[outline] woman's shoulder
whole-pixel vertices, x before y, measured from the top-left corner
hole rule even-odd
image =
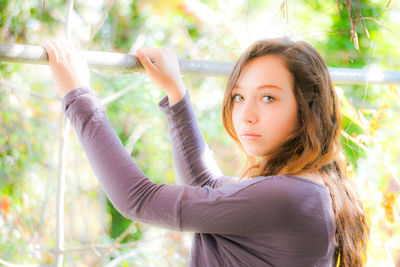
[[[251,178],[241,178],[231,179],[231,183],[224,185],[219,189],[224,196],[244,200],[251,205],[259,206],[262,209],[266,208],[264,204],[269,203],[275,203],[271,208],[273,207],[286,213],[293,214],[308,213],[313,210],[321,213],[328,214],[331,208],[331,200],[329,191],[326,186],[302,177],[290,175],[274,175],[272,176],[259,176]]]
[[[284,174],[280,176],[282,176],[288,179],[295,179],[301,182],[309,183],[323,188],[327,188],[321,176],[315,175],[310,175],[306,174],[302,175],[292,175]]]
[[[252,181],[265,181],[270,183],[281,184],[289,186],[301,184],[307,183],[305,185],[311,186],[315,186],[318,188],[327,189],[327,187],[324,183],[321,176],[318,180],[318,177],[314,177],[312,178],[308,176],[291,175],[285,174],[279,175],[264,176],[248,177],[241,177],[243,178],[235,177],[231,177],[225,181],[228,183],[240,183]]]
[[[326,186],[306,178],[293,175],[274,175],[268,176],[245,177],[241,178],[237,177],[225,177],[219,181],[220,183],[218,187],[223,193],[230,197],[237,195],[237,194],[251,196],[256,199],[261,198],[269,201],[273,199],[278,201],[287,199],[285,200],[305,201],[305,198],[309,199],[313,196],[318,199],[325,199],[329,197],[329,191]]]

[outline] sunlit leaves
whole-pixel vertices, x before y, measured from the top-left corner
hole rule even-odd
[[[175,46],[177,53],[189,58],[211,60],[235,60],[241,51],[238,40],[249,37],[254,40],[253,30],[269,37],[276,25],[267,24],[284,13],[278,22],[300,30],[294,33],[309,42],[323,55],[329,67],[366,67],[379,62],[379,67],[396,70],[399,63],[398,36],[371,20],[365,21],[371,40],[367,39],[362,27],[357,28],[360,51],[356,50],[350,38],[349,19],[345,9],[338,15],[335,1],[297,1],[279,1],[275,11],[269,1],[219,1],[205,0],[187,1],[179,0],[167,1],[163,0],[141,1],[121,0],[115,2],[89,49],[126,52],[137,46]],[[54,248],[53,211],[51,203],[55,192],[51,192],[45,201],[43,191],[52,186],[57,168],[57,154],[60,102],[0,87],[0,215],[0,257],[7,256],[16,260],[36,259],[39,263],[52,264],[54,260],[53,254],[45,249]],[[400,237],[398,225],[399,207],[398,192],[387,190],[386,181],[399,173],[400,146],[398,141],[400,120],[400,91],[398,85],[378,86],[364,85],[340,85],[335,87],[340,99],[340,109],[343,116],[342,142],[348,159],[347,175],[362,189],[361,193],[369,223],[373,225],[374,239],[368,251],[370,266],[386,266],[387,254],[384,245],[394,248]],[[103,98],[134,84],[135,89],[107,106],[107,113],[121,141],[126,145],[135,131],[140,132],[133,146],[131,155],[150,178],[156,183],[173,183],[175,179],[166,122],[156,106],[162,95],[149,81],[127,73],[115,73],[102,71],[93,75],[93,86]],[[65,1],[47,1],[42,15],[44,1],[21,0],[11,1],[0,0],[0,41],[19,42],[39,45],[44,39],[63,36]],[[221,124],[220,104],[226,79],[217,80],[187,75],[184,80],[191,93],[191,99],[203,134],[223,170],[233,176],[240,162],[233,151],[233,143],[226,135]],[[100,202],[103,196],[97,184],[90,184],[86,177],[92,178],[80,146],[75,144],[68,168],[73,179],[67,181],[67,198],[73,199],[66,205],[66,212],[73,210],[72,204],[79,204],[79,215],[85,211],[105,225],[103,231],[93,238],[102,243],[109,243],[127,228],[131,221],[123,217],[106,201],[104,213],[97,215],[91,205]],[[14,84],[21,84],[31,91],[52,94],[51,80],[37,66],[29,67],[18,64],[0,63],[0,77]],[[75,40],[82,43],[87,28],[94,27],[107,2],[76,1],[74,16],[85,26],[74,28]],[[398,22],[389,20],[397,14],[386,8],[387,1],[360,2],[363,16],[376,16],[378,22],[385,22],[385,27],[397,27]],[[66,261],[73,266],[96,255],[91,249],[89,254],[66,254]],[[154,249],[148,254],[158,254],[175,259],[179,250],[174,247],[165,246],[158,250]],[[138,231],[128,236],[125,240],[140,241],[146,230],[137,225]],[[205,10],[181,9],[186,3],[199,3]],[[40,244],[43,251],[35,258],[35,251],[27,248]],[[171,238],[175,245],[182,241],[182,235],[177,234]],[[66,223],[78,220],[78,216],[66,216]],[[203,14],[214,14],[219,24]],[[257,16],[266,18],[266,22],[258,23]],[[276,18],[265,15],[272,10]],[[70,243],[83,241],[71,238]],[[85,228],[78,236],[86,235]],[[125,261],[121,266],[131,266]],[[138,131],[145,124],[146,130]],[[233,27],[227,27],[234,20]],[[93,5],[98,9],[90,10]]]
[[[388,222],[393,223],[395,223],[394,216],[394,211],[395,213],[394,207],[396,200],[396,195],[392,192],[385,191],[384,193],[383,191],[383,200],[381,204],[385,211],[385,216]]]
[[[7,195],[2,195],[0,202],[0,210],[2,210],[6,216],[10,211],[10,208],[11,206],[9,198]]]
[[[54,255],[51,253],[46,251],[41,253],[41,261],[45,264],[53,264],[54,262]]]
[[[400,107],[400,88],[393,85],[389,85],[389,88],[390,92],[397,102]]]
[[[370,135],[374,135],[376,131],[381,125],[383,119],[387,117],[387,116],[384,112],[384,110],[388,108],[390,106],[387,104],[383,104],[385,105],[380,106],[378,110],[377,111],[373,110],[363,110],[363,112],[368,112],[373,115],[369,127],[369,131]]]
[[[356,110],[352,104],[350,104],[347,98],[344,94],[343,89],[338,86],[335,86],[335,89],[337,94],[339,98],[340,104],[340,110],[343,115],[347,117],[354,123],[362,128],[363,123],[362,123]]]
[[[159,15],[164,15],[167,13],[171,13],[180,11],[180,10],[184,4],[184,0],[149,0],[143,1],[143,0],[138,2],[140,6],[146,5],[150,5],[154,12]]]

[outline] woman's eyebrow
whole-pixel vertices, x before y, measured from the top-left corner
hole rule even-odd
[[[261,85],[257,87],[258,91],[259,89],[268,88],[273,88],[278,89],[283,91],[284,90],[280,87],[276,85],[270,84],[263,84],[265,85]],[[233,89],[237,89],[241,88],[240,85],[236,84]]]

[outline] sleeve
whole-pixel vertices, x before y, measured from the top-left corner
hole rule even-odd
[[[166,96],[160,101],[158,105],[161,111],[165,114],[169,129],[174,163],[177,176],[176,180],[177,184],[183,184],[195,186],[202,186],[207,185],[216,188],[228,182],[229,177],[223,175],[213,156],[213,152],[209,148],[202,135],[195,116],[190,100],[190,95],[187,89],[184,97],[172,106],[169,106],[168,97]]]
[[[125,149],[109,120],[96,92],[90,88],[80,87],[70,92],[63,98],[62,103],[63,110],[70,121],[82,145],[84,151],[101,187],[114,206],[123,216],[143,223],[178,231],[187,231],[205,233],[239,234],[245,231],[257,231],[266,224],[259,216],[266,216],[264,204],[265,200],[259,199],[269,192],[258,191],[258,193],[251,192],[261,180],[256,178],[236,184],[228,184],[216,189],[209,186],[170,185],[152,183],[142,172]]]

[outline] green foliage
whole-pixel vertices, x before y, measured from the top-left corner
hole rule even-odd
[[[340,15],[337,9],[337,1],[286,1],[289,14],[285,17],[280,16],[285,7],[275,1],[253,0],[244,5],[228,1],[196,0],[222,19],[220,24],[203,17],[201,11],[185,7],[185,0],[166,1],[162,0],[142,1],[115,1],[89,47],[93,50],[128,52],[136,46],[172,47],[179,56],[185,54],[185,58],[222,61],[235,61],[244,48],[245,34],[251,40],[284,32],[295,37],[300,36],[314,46],[324,57],[329,67],[367,68],[372,66],[383,70],[400,69],[399,37],[394,33],[398,28],[393,3],[387,8],[388,1],[361,1],[362,16],[376,19],[364,20],[371,39],[360,22],[357,27],[360,49],[356,50],[350,38],[351,25],[344,1],[340,1]],[[53,263],[51,249],[55,247],[55,200],[60,138],[61,114],[60,99],[56,99],[48,68],[0,61],[0,258],[12,262]],[[398,189],[393,182],[400,172],[398,165],[400,147],[398,142],[400,97],[398,87],[364,85],[339,85],[342,90],[343,135],[341,139],[349,165],[349,175],[360,186],[359,191],[369,217],[374,224],[373,233],[375,243],[370,245],[369,256],[378,266],[390,266],[386,251],[391,251],[394,260],[400,256],[400,248],[396,242],[400,237],[399,219]],[[92,71],[91,78],[93,88],[104,98],[131,85],[134,89],[106,107],[107,114],[124,146],[129,145],[129,139],[135,131],[142,132],[133,146],[131,156],[153,183],[174,184],[175,177],[167,124],[157,105],[165,94],[149,82],[145,75],[106,71]],[[101,202],[98,183],[74,134],[71,134],[68,155],[66,195],[66,247],[92,243],[112,243],[133,222],[121,215],[108,200]],[[0,41],[5,42],[41,45],[44,40],[64,37],[65,1],[0,0]],[[235,144],[224,131],[221,120],[221,105],[226,78],[204,77],[185,75],[183,80],[191,95],[191,101],[203,134],[223,172],[229,175],[238,175],[241,161],[233,148]],[[75,1],[72,31],[72,40],[84,47],[109,1]],[[143,266],[144,261],[171,266],[187,266],[188,249],[178,247],[185,235],[176,238],[166,246],[141,253],[121,264]],[[90,250],[65,254],[65,264],[90,266],[98,256]],[[137,231],[128,235],[122,242],[140,241],[154,229],[135,222]],[[126,252],[137,248],[127,248],[111,254],[109,261]],[[105,208],[105,213],[97,213],[97,205]],[[262,29],[253,35],[254,30]]]
[[[110,237],[115,239],[119,237],[128,227],[132,222],[132,220],[126,218],[119,213],[114,207],[111,202],[107,199],[107,208],[110,215],[111,215],[112,221],[110,233]],[[121,241],[121,243],[126,243],[128,242],[140,240],[142,235],[140,228],[134,233],[130,234]]]

